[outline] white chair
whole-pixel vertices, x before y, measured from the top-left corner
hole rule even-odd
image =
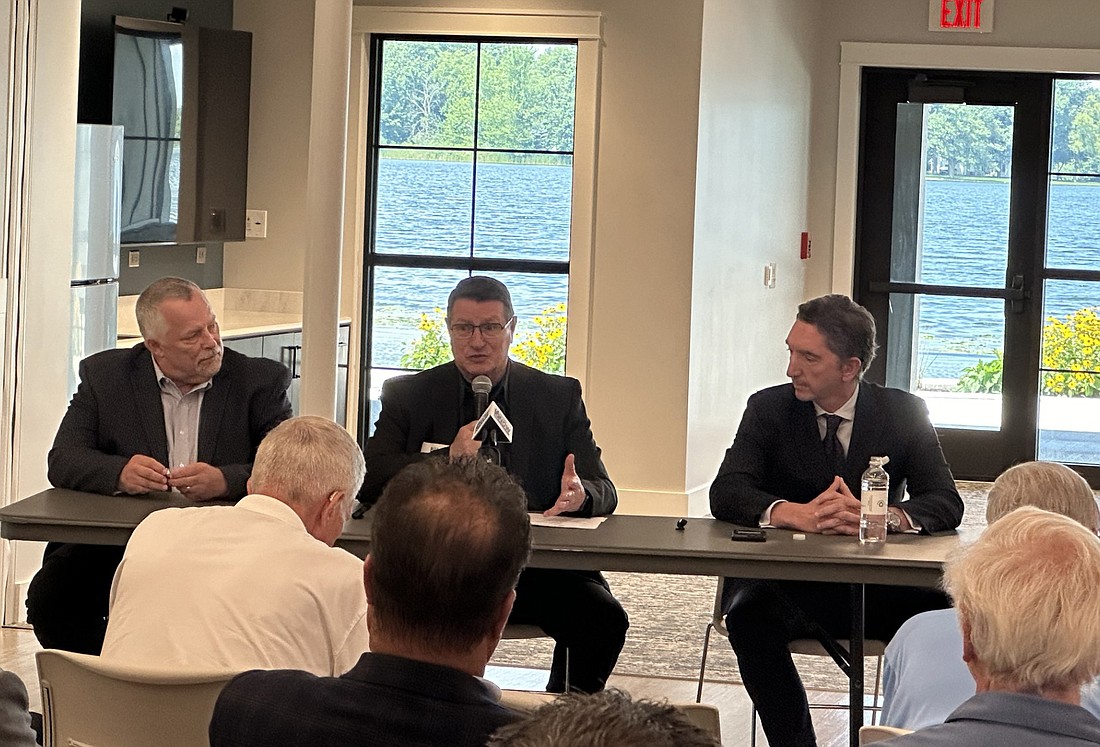
[[[714,737],[721,744],[720,712],[716,707],[710,704],[690,703],[688,704],[671,704],[676,708],[693,724]],[[554,700],[557,696],[551,693],[516,690],[502,690],[501,703],[511,709],[521,713],[528,713]]]
[[[722,607],[724,579],[720,578],[717,583],[716,596],[711,620],[706,626],[697,692],[697,703],[701,701],[710,638],[713,630],[728,639]],[[881,675],[886,642],[874,639],[864,640],[864,657],[877,657],[876,673],[871,710],[873,723],[881,709]],[[792,654],[832,657],[817,639],[798,639],[789,643],[788,647]],[[810,709],[847,710],[848,704],[810,703]],[[751,717],[752,734],[750,744],[755,747],[757,714],[753,705]],[[850,642],[845,640],[836,641],[846,650],[850,650]]]
[[[44,747],[208,747],[208,728],[216,699],[224,686],[237,672],[202,672],[182,673],[177,669],[124,666],[103,661],[100,657],[48,649],[35,654],[43,700]]]
[[[687,704],[672,704],[679,710],[696,726],[714,737],[720,745],[722,741],[720,722],[720,714],[718,708],[709,704],[689,703]]]
[[[866,725],[861,727],[859,734],[859,746],[867,745],[888,740],[901,735],[912,733],[912,730],[882,725]]]

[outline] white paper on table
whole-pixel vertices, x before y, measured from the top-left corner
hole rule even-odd
[[[546,517],[540,512],[529,512],[531,526],[536,526],[556,528],[589,529],[596,529],[606,520],[607,516],[591,517],[576,517],[560,516]]]

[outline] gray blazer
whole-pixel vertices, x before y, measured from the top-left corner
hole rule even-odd
[[[0,745],[7,747],[34,747],[36,743],[36,735],[31,726],[31,720],[28,708],[28,695],[25,685],[15,674],[0,669]]]
[[[1002,692],[985,692],[974,695],[952,713],[944,724],[929,727],[888,741],[889,747],[945,747],[957,745],[968,747],[1084,747],[1088,745],[1100,745],[1100,721],[1082,707],[1030,695]]]

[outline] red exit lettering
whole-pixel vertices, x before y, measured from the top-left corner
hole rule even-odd
[[[981,7],[984,0],[941,0],[940,27],[944,29],[957,28],[979,28],[981,24]]]

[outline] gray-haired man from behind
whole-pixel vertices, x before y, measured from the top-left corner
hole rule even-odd
[[[109,623],[101,656],[125,664],[155,663],[176,668],[236,671],[296,667],[318,674],[343,674],[367,647],[366,605],[362,593],[359,559],[332,545],[342,532],[365,472],[362,452],[347,431],[330,420],[310,415],[287,420],[271,431],[259,446],[249,483],[250,493],[234,506],[206,506],[162,510],[152,514],[134,531],[112,586]]]
[[[1029,506],[1015,510],[988,528],[975,543],[948,564],[944,581],[958,612],[963,638],[963,657],[976,684],[977,693],[956,709],[944,723],[890,741],[899,747],[937,747],[948,744],[969,747],[1063,747],[1100,744],[1100,721],[1079,705],[1081,686],[1100,674],[1100,543],[1095,534],[1071,519]]]
[[[884,695],[882,723],[913,730],[941,723],[962,703],[975,693],[975,684],[962,658],[962,636],[956,611],[951,608],[920,613],[906,621],[886,647],[884,666]],[[1042,461],[1015,464],[997,477],[988,495],[986,507],[986,522],[992,524],[1021,506],[1029,505],[1071,518],[1092,532],[1100,531],[1100,514],[1094,494],[1085,479],[1064,464]],[[1082,706],[1100,717],[1100,683],[1095,682],[1082,689]]]
[[[500,703],[499,689],[481,677],[497,645],[516,596],[515,587],[531,547],[526,495],[505,471],[476,458],[457,461],[428,460],[408,466],[390,480],[372,512],[371,551],[363,567],[372,647],[342,678],[318,677],[295,671],[249,672],[233,680],[220,695],[209,731],[212,747],[277,744],[287,747],[359,745],[481,747],[496,729],[518,717]]]

